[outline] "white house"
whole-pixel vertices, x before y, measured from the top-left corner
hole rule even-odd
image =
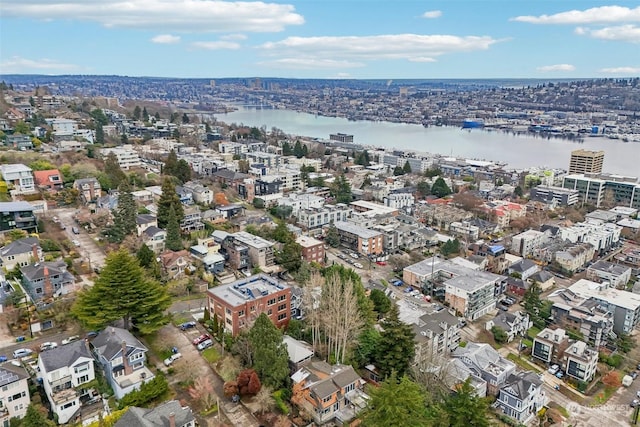
[[[0,425],[8,427],[10,418],[23,418],[30,403],[30,396],[28,384],[29,375],[22,366],[16,366],[10,362],[0,365]]]
[[[38,357],[39,374],[47,397],[50,403],[52,410],[57,416],[58,423],[64,424],[72,420],[80,409],[81,403],[80,397],[90,393],[91,389],[82,388],[82,384],[86,384],[95,379],[94,360],[85,341],[76,341],[59,347],[41,352]]]

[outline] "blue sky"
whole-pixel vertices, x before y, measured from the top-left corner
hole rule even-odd
[[[228,77],[353,78],[578,78],[640,76],[640,1],[526,0],[373,0],[316,0],[245,2],[205,0],[1,0],[0,5],[0,73],[45,74],[108,74],[142,76],[223,78]]]

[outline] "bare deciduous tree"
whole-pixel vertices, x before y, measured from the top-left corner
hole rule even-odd
[[[258,407],[261,414],[268,412],[275,407],[275,402],[272,396],[272,391],[267,387],[263,386],[258,393],[254,396],[253,401]]]
[[[213,387],[210,380],[210,376],[201,376],[196,379],[193,384],[188,390],[189,395],[200,403],[205,410],[211,407],[215,401],[216,397]]]

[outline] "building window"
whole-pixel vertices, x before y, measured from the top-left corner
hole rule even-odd
[[[239,318],[240,317],[243,317],[245,315],[245,311],[244,310],[240,310],[238,313]]]
[[[329,396],[328,396],[324,398],[323,398],[322,402],[323,400],[323,403],[327,403],[327,402],[331,401],[332,397],[330,394]]]
[[[286,313],[282,313],[280,314],[279,314],[277,318],[279,322],[280,321],[283,320],[287,318],[287,314]]]
[[[272,309],[269,309],[267,312],[268,316],[271,316],[272,314]]]
[[[226,318],[225,321],[228,325],[232,325],[232,322],[230,318]]]
[[[286,295],[282,295],[278,296],[278,301],[284,301],[286,299]]]
[[[144,357],[144,353],[142,352],[138,352],[130,357],[130,358],[131,361],[135,361],[143,358]]]
[[[276,303],[276,299],[274,298],[270,299],[269,299],[267,303],[267,305],[274,305]]]
[[[282,311],[286,309],[287,308],[287,304],[286,303],[284,304],[280,304],[278,307],[278,311]]]
[[[78,384],[82,384],[88,382],[89,380],[89,376],[87,375],[82,375],[78,380]]]

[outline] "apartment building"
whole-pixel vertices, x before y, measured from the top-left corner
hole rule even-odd
[[[553,258],[560,268],[566,272],[572,273],[581,268],[589,262],[592,261],[595,254],[595,247],[590,243],[577,243],[556,251]]]
[[[560,187],[538,185],[540,186],[533,187],[530,191],[530,200],[531,200],[549,203],[555,203],[562,206],[571,206],[577,204],[581,198],[578,190]]]
[[[460,322],[457,316],[440,305],[439,308],[431,312],[426,313],[418,318],[417,323],[411,324],[415,333],[416,349],[415,363],[426,362],[433,362],[437,357],[446,356],[457,349],[460,342]]]
[[[0,202],[0,232],[16,229],[32,232],[37,231],[37,220],[34,214],[34,208],[30,203],[22,201],[16,202]]]
[[[560,236],[563,240],[575,243],[589,243],[593,245],[596,252],[606,250],[610,248],[619,241],[622,228],[616,224],[596,222],[580,222],[568,227],[562,227],[560,230]]]
[[[246,247],[248,249],[247,253],[252,266],[256,267],[265,268],[273,266],[275,263],[275,256],[274,251],[275,247],[275,243],[254,235],[247,232],[242,231],[231,234],[231,236],[236,244]]]
[[[340,221],[335,223],[340,239],[341,244],[353,250],[358,253],[363,254],[367,256],[380,254],[383,252],[384,248],[383,234],[381,232],[358,226],[348,222]]]
[[[473,241],[478,240],[480,232],[480,228],[465,221],[462,222],[452,222],[449,227],[449,233],[453,236],[464,240],[465,241]]]
[[[137,152],[130,146],[125,145],[125,146],[110,148],[105,148],[101,149],[101,154],[103,158],[106,158],[109,154],[113,153],[116,157],[117,161],[119,165],[122,170],[128,170],[134,167],[141,167],[142,163],[140,158]]]
[[[621,206],[636,209],[640,209],[640,185],[636,177],[630,177],[607,174],[574,174],[563,177],[562,187],[579,191],[581,203],[600,207],[606,196],[610,195],[615,203]]]
[[[383,200],[385,206],[395,209],[404,209],[411,208],[415,203],[415,199],[412,193],[406,192],[395,192],[387,195]]]
[[[309,236],[299,236],[296,241],[302,248],[302,257],[305,261],[310,262],[314,262],[323,265],[325,258],[325,254],[324,243],[321,241]]]
[[[586,343],[582,341],[574,341],[566,350],[564,354],[564,361],[563,365],[567,376],[575,379],[579,381],[590,382],[594,379],[596,373],[598,360],[599,356],[597,351],[588,347]]]
[[[569,290],[565,290],[551,298],[554,303],[551,310],[551,315],[553,323],[566,330],[570,330],[581,335],[588,344],[596,349],[606,345],[609,340],[614,336],[610,333],[613,331],[613,313],[595,299],[579,297]]]
[[[542,247],[546,240],[546,236],[544,232],[533,230],[528,230],[516,235],[512,239],[511,250],[515,253],[523,257],[531,257],[536,249]]]
[[[615,334],[629,334],[637,327],[640,322],[640,295],[635,293],[622,290],[615,289],[606,284],[602,284],[583,279],[581,279],[568,288],[573,293],[584,298],[592,298],[597,301],[613,314],[614,330]]]
[[[24,194],[33,193],[36,191],[34,175],[32,169],[23,164],[5,164],[0,166],[0,174],[3,180],[7,183],[9,191],[10,191],[16,194]]]
[[[291,286],[265,274],[258,274],[245,279],[241,279],[231,283],[211,288],[207,291],[209,311],[217,316],[227,332],[235,336],[243,329],[251,327],[260,314],[265,313],[278,328],[285,326],[289,322],[291,314],[291,302],[292,290]]]
[[[285,197],[280,198],[277,202],[279,206],[291,207],[292,211],[292,215],[298,217],[301,210],[305,210],[316,211],[322,209],[325,203],[325,198],[323,197],[305,193],[292,193]],[[313,221],[317,223],[322,221]]]

